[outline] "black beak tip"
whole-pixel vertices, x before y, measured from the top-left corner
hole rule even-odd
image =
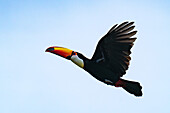
[[[45,51],[45,52],[49,52],[47,48]]]
[[[50,48],[52,47],[48,48],[44,51],[46,52],[49,52],[54,51],[54,48]]]

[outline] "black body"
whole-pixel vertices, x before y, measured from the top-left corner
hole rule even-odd
[[[133,45],[133,42],[137,39],[135,38],[131,38],[131,36],[135,35],[137,31],[131,31],[136,27],[131,25],[135,22],[125,22],[121,24],[113,26],[105,36],[100,39],[100,41],[99,41],[94,54],[92,58],[90,59],[88,59],[81,54],[79,52],[78,55],[81,59],[83,59],[85,64],[84,69],[97,79],[107,84],[113,85],[125,74],[127,69],[128,69],[129,63],[129,62],[131,59],[129,55],[131,54],[130,48],[131,49]],[[112,82],[107,82],[105,81],[106,79],[110,81]]]
[[[84,71],[85,70],[88,72],[94,77],[100,81],[105,83],[109,85],[114,85],[119,79],[120,78],[119,75],[113,72],[102,65],[95,62],[94,61],[86,60],[85,63]],[[112,82],[105,82],[105,80],[109,80]]]

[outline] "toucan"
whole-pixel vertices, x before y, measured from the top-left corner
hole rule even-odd
[[[100,39],[98,43],[95,51],[91,59],[87,58],[82,54],[78,52],[62,47],[57,46],[53,46],[46,49],[46,52],[49,52],[55,54],[72,61],[74,63],[78,66],[86,71],[98,80],[108,85],[111,85],[117,87],[121,87],[127,91],[128,92],[135,95],[136,97],[142,96],[142,87],[139,82],[126,80],[121,77],[125,74],[126,74],[126,70],[128,69],[130,60],[131,60],[130,53],[131,55],[131,48],[133,47],[134,43],[134,42],[137,38],[131,36],[134,36],[137,32],[138,31],[134,30],[135,27],[134,22],[129,22],[127,21],[120,24],[116,24]]]

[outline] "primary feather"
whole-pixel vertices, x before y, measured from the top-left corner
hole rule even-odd
[[[105,59],[98,63],[105,65],[103,66],[105,66],[109,69],[118,74],[119,74],[120,77],[124,75],[125,74],[127,69],[128,69],[129,63],[131,59],[131,57],[129,56],[131,53],[131,51],[130,51],[133,45],[133,42],[137,39],[135,38],[130,38],[135,35],[137,31],[133,31],[134,27],[136,27],[132,24],[135,22],[125,22],[119,25],[114,25],[104,37],[99,40],[101,41],[99,41],[94,54],[91,60],[96,61],[97,61],[102,58]]]

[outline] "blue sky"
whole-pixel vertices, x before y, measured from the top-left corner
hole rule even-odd
[[[92,0],[81,1],[75,0],[23,0],[0,0],[0,49],[1,53],[0,58],[0,113],[126,113],[170,113],[170,97],[169,82],[170,78],[169,74],[170,42],[169,32],[170,28],[170,14],[170,2],[167,0],[142,0],[144,1],[126,0]],[[113,25],[127,20],[130,21],[135,21],[136,29],[138,30],[137,39],[133,48],[132,49],[130,67],[127,73],[124,77],[126,79],[140,81],[143,87],[143,96],[139,98],[134,97],[122,89],[108,86],[98,81],[86,72],[69,61],[54,55],[44,52],[47,47],[56,45],[66,47],[79,52],[90,58],[95,50],[96,45],[98,41]]]

